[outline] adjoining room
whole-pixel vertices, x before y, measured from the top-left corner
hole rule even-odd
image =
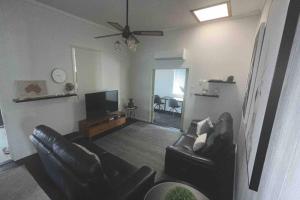
[[[182,129],[183,115],[184,106],[185,90],[185,85],[187,81],[187,69],[155,69],[154,72],[154,87],[153,114],[152,118],[153,123],[158,125],[180,129]]]

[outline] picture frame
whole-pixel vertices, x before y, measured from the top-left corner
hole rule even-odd
[[[258,191],[269,143],[280,97],[287,68],[295,34],[299,16],[299,2],[296,0],[292,0],[290,3],[284,28],[283,34],[275,67],[273,74],[270,74],[270,71],[266,72],[266,66],[262,66],[259,59],[257,66],[251,66],[248,82],[244,100],[243,109],[242,121],[240,130],[244,133],[245,139],[246,158],[248,181],[249,187],[251,190]],[[252,58],[256,59],[257,49],[253,51],[254,54]],[[262,24],[257,37],[262,33]],[[259,38],[256,46],[259,48]],[[252,60],[251,64],[258,61]],[[262,46],[264,40],[262,40]]]
[[[48,92],[46,82],[45,80],[17,80],[15,81],[16,89],[16,97],[19,99],[31,98],[44,96],[48,95]]]

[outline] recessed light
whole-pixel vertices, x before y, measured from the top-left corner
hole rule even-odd
[[[192,10],[192,12],[200,22],[202,22],[217,19],[221,18],[228,17],[230,16],[229,5],[229,3],[227,2],[205,8],[195,9],[197,10]]]

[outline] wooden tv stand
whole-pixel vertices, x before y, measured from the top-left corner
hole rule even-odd
[[[100,134],[104,133],[104,132],[123,125],[126,123],[126,118],[124,113],[120,112],[115,112],[103,117],[96,119],[87,119],[79,121],[79,128],[80,132],[85,134],[86,135],[90,138],[91,138]]]

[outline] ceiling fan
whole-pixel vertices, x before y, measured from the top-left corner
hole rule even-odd
[[[136,36],[162,36],[164,35],[163,31],[131,31],[129,26],[128,13],[129,3],[128,5],[128,0],[126,0],[126,23],[125,27],[116,22],[106,22],[109,24],[113,27],[119,31],[121,31],[121,33],[117,33],[113,34],[98,36],[94,38],[96,39],[110,37],[116,36],[120,36],[120,35],[125,39],[125,43],[128,47],[129,49],[136,50],[137,44],[140,43]]]

